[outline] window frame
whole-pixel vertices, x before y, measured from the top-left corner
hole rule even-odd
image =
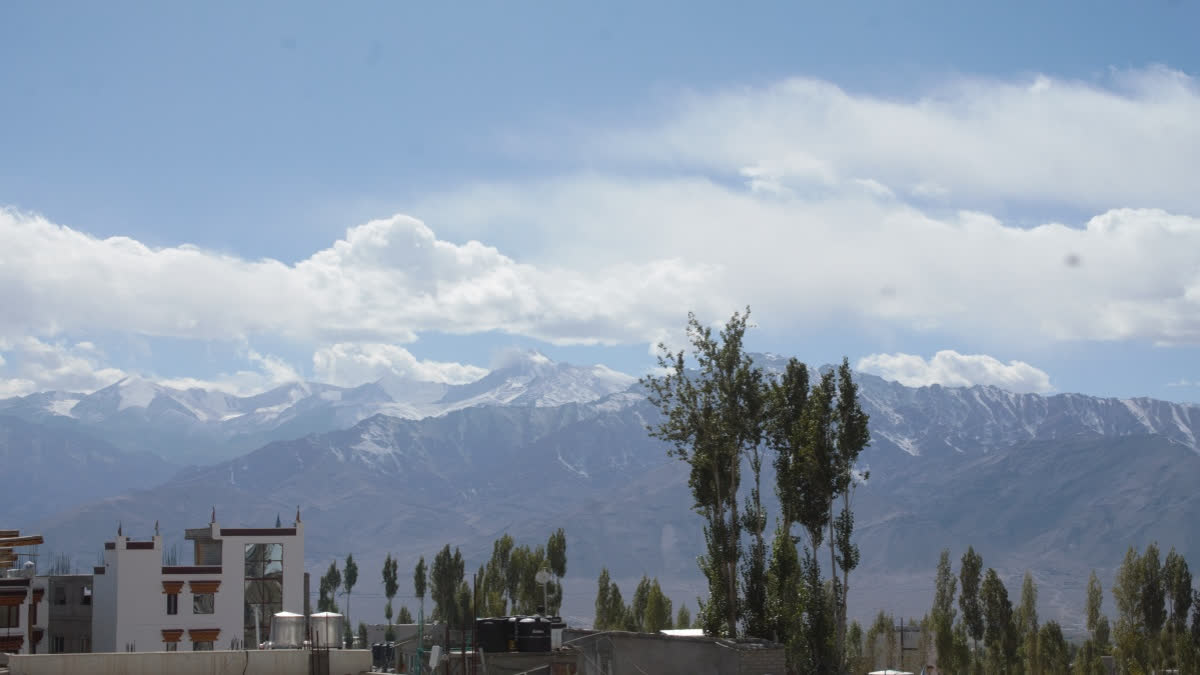
[[[192,615],[208,615],[215,614],[215,593],[193,593]],[[205,608],[205,600],[207,605]]]
[[[167,615],[178,615],[178,593],[167,593],[167,606],[166,611]]]
[[[0,607],[0,628],[21,628],[20,617],[20,605],[5,605]]]

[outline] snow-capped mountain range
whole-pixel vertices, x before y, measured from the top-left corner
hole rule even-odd
[[[505,363],[475,382],[453,386],[391,375],[353,388],[313,382],[289,383],[260,394],[243,397],[201,389],[176,389],[138,377],[129,377],[88,395],[54,391],[0,400],[0,413],[32,421],[83,429],[124,449],[153,452],[174,463],[209,463],[241,454],[267,442],[348,427],[377,413],[404,419],[422,419],[476,406],[523,406],[548,407],[595,400],[630,388],[636,378],[600,365],[585,367],[555,362],[538,352],[525,352],[509,357]]]
[[[186,528],[216,504],[242,523],[264,522],[302,502],[311,526],[310,563],[326,566],[334,552],[350,551],[371,565],[398,541],[408,542],[404,557],[427,554],[447,541],[479,556],[502,531],[532,541],[558,525],[567,526],[572,569],[567,605],[586,613],[600,564],[634,584],[643,572],[660,577],[679,601],[693,601],[702,586],[694,562],[703,545],[699,524],[690,510],[686,468],[645,432],[658,416],[633,377],[601,367],[577,367],[527,352],[470,384],[453,386],[389,377],[351,389],[316,383],[294,383],[251,397],[170,388],[133,378],[85,396],[48,392],[0,402],[0,446],[9,467],[36,477],[52,466],[58,483],[97,488],[73,497],[103,500],[67,510],[38,524],[52,547],[77,546],[114,521],[145,528],[158,516]],[[1125,547],[1157,539],[1200,556],[1200,545],[1170,539],[1200,517],[1200,503],[1188,486],[1200,479],[1200,407],[1154,400],[1012,393],[993,387],[909,387],[861,373],[857,379],[874,440],[861,459],[872,475],[856,496],[864,576],[852,594],[898,598],[889,609],[920,615],[940,547],[973,545],[1010,577],[1033,568],[1055,615],[1070,620],[1081,604],[1087,566],[1116,565]],[[38,479],[10,490],[8,505],[39,503],[45,492]],[[156,488],[171,467],[146,461],[145,449],[186,467]],[[769,373],[781,371],[787,359],[763,354],[756,357]],[[367,512],[380,516],[369,537],[355,528]],[[120,478],[96,482],[96,474]]]

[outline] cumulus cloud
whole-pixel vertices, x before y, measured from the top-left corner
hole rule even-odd
[[[374,343],[339,343],[318,349],[313,356],[314,373],[319,381],[345,386],[353,386],[378,379],[389,374],[416,381],[449,384],[463,384],[477,380],[488,373],[486,369],[467,364],[416,359],[409,351],[397,345]]]
[[[859,360],[855,368],[862,372],[869,373],[913,387],[937,384],[945,386],[958,387],[977,385],[990,385],[1018,393],[1043,393],[1054,391],[1047,373],[1025,362],[1013,360],[1005,363],[991,356],[982,354],[961,354],[952,350],[941,350],[928,360],[918,355],[900,353],[888,354],[872,354]]]
[[[10,341],[0,340],[0,352],[7,352],[8,358],[0,357],[0,398],[25,395],[44,390],[58,390],[87,393],[107,386],[125,377],[126,373],[119,369],[107,366],[103,362],[103,355],[89,342],[70,343],[66,342],[46,342],[34,337],[24,337]]]
[[[846,91],[828,82],[796,78],[765,87],[693,94],[651,126],[592,130],[588,139],[555,139],[562,156],[593,156],[589,170],[556,178],[468,184],[426,197],[412,208],[424,221],[401,214],[348,228],[344,237],[294,264],[269,259],[251,260],[181,244],[156,248],[122,236],[103,239],[29,213],[0,210],[0,340],[109,332],[251,342],[256,335],[278,336],[313,347],[316,378],[358,383],[392,372],[438,382],[464,381],[480,374],[470,366],[419,361],[400,346],[427,331],[463,334],[494,331],[568,344],[673,343],[689,309],[708,323],[750,303],[765,326],[841,329],[851,324],[1010,344],[1072,340],[1134,340],[1167,344],[1200,342],[1200,198],[1190,179],[1200,170],[1200,94],[1193,78],[1158,68],[1114,74],[1100,83],[1053,79],[956,80],[912,98],[885,99]],[[1060,204],[1097,214],[1083,222],[1015,226],[984,211],[1008,203]],[[263,359],[215,380],[240,391],[296,376],[289,366]],[[6,354],[9,380],[34,381],[11,354]]]
[[[412,217],[398,216],[350,228],[345,238],[292,266],[273,260],[250,261],[189,246],[152,248],[125,237],[100,239],[40,217],[7,210],[0,213],[0,239],[10,244],[0,249],[0,292],[13,310],[0,314],[0,335],[52,335],[62,332],[114,329],[147,335],[232,340],[265,333],[320,342],[380,340],[411,341],[422,330],[468,333],[494,330],[537,337],[553,342],[588,344],[639,341],[658,323],[662,309],[695,296],[720,271],[713,267],[690,265],[669,258],[634,264],[617,263],[585,273],[565,267],[525,265],[478,241],[456,244],[438,239],[430,228]]]

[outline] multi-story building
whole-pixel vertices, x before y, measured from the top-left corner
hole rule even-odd
[[[221,528],[214,520],[206,527],[186,530],[186,539],[193,543],[193,565],[163,565],[162,537],[157,532],[150,540],[135,541],[120,534],[105,545],[103,567],[95,567],[92,631],[93,651],[194,651],[250,647],[268,640],[272,615],[279,611],[304,612],[304,546],[303,527],[298,514],[294,526],[269,528]]]
[[[49,653],[86,653],[91,651],[93,596],[93,575],[74,574],[48,575],[47,597],[48,605],[48,623],[46,627],[48,642],[45,651]]]
[[[47,619],[46,578],[33,576],[32,562],[29,568],[0,577],[0,653],[30,654],[47,652],[44,640]]]

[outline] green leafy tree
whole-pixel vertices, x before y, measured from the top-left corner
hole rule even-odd
[[[401,605],[397,618],[397,624],[414,624],[414,619],[407,606]]]
[[[319,590],[318,611],[325,612],[339,612],[336,600],[336,595],[342,584],[342,575],[337,566],[337,561],[330,562],[330,566],[320,580],[319,585]]]
[[[1141,559],[1142,571],[1142,603],[1143,619],[1146,630],[1151,637],[1157,637],[1166,621],[1165,588],[1159,550],[1156,544],[1151,543],[1146,549]]]
[[[854,381],[848,359],[844,357],[837,371],[836,436],[836,450],[833,456],[833,483],[830,507],[830,547],[834,554],[832,571],[835,581],[839,567],[842,575],[840,586],[835,583],[835,618],[837,629],[837,650],[840,655],[844,650],[850,573],[859,566],[860,553],[852,539],[854,520],[852,506],[854,483],[853,471],[861,452],[870,444],[869,417],[861,408],[857,385]],[[834,502],[841,497],[841,512],[834,518]]]
[[[350,599],[353,586],[356,584],[358,576],[358,569],[351,553],[346,558],[344,570],[343,581],[347,601],[346,624],[350,626],[350,620],[349,616],[350,610]]]
[[[1114,580],[1112,592],[1117,611],[1117,620],[1113,635],[1114,655],[1120,667],[1125,671],[1144,670],[1148,662],[1148,658],[1144,605],[1145,594],[1142,559],[1133,547],[1129,547]]]
[[[645,631],[646,619],[646,611],[649,600],[652,587],[651,580],[644,574],[636,588],[630,604],[631,619],[635,630],[640,631]]]
[[[1085,614],[1087,630],[1091,633],[1093,639],[1095,639],[1095,633],[1101,616],[1103,599],[1103,592],[1101,583],[1096,574],[1095,570],[1092,570],[1089,579],[1087,589],[1087,598]]]
[[[807,509],[816,512],[815,501],[806,499],[803,490],[807,484],[802,471],[807,464],[804,424],[810,385],[807,366],[793,357],[787,363],[781,377],[768,385],[766,421],[764,427],[766,444],[774,453],[773,461],[776,474],[776,492],[781,506],[781,515],[777,523],[767,573],[767,636],[788,646],[789,660],[796,656],[801,639],[800,633],[807,604],[804,599],[804,580],[792,530]],[[794,670],[797,664],[790,661]]]
[[[954,624],[956,611],[954,605],[957,582],[952,570],[949,550],[945,549],[940,554],[935,581],[935,596],[930,618],[933,625],[935,647],[939,663],[951,663],[954,646]]]
[[[464,562],[460,552],[456,547],[452,553],[448,544],[434,558],[430,571],[430,593],[434,603],[433,617],[454,625],[461,623],[461,605],[456,601],[460,584],[464,583]]]
[[[973,641],[975,650],[978,650],[978,643],[984,636],[985,625],[980,593],[982,574],[982,557],[969,546],[967,551],[963,554],[960,565],[959,580],[960,593],[959,598],[959,606],[967,632]]]
[[[423,554],[414,569],[414,591],[420,603],[421,611],[423,615],[423,604],[427,588],[427,567]]]
[[[768,573],[768,637],[782,644],[790,645],[799,638],[799,632],[803,615],[807,605],[804,599],[803,584],[800,562],[793,537],[785,529],[784,522],[779,522],[777,526]],[[789,653],[795,650],[790,648]]]
[[[866,673],[870,668],[864,650],[864,633],[860,624],[856,621],[852,621],[848,626],[845,643],[846,648],[845,662],[849,673]]]
[[[1009,673],[1017,666],[1017,633],[1013,618],[1013,610],[1006,588],[993,568],[989,568],[985,573],[980,593],[985,617],[985,629],[984,640],[988,655],[988,661],[994,673]]]
[[[1166,558],[1163,569],[1166,594],[1169,601],[1169,623],[1173,633],[1183,633],[1187,625],[1188,613],[1193,601],[1192,577],[1186,561],[1183,556],[1178,554],[1172,546]]]
[[[594,616],[593,627],[597,630],[607,630],[610,625],[609,608],[610,606],[609,601],[612,585],[611,579],[607,568],[602,568],[601,572],[598,579],[598,587],[594,607]]]
[[[368,629],[366,623],[361,620],[358,624],[357,632],[358,644],[361,648],[370,648],[368,641]]]
[[[647,596],[644,612],[642,631],[649,633],[655,633],[671,627],[672,619],[672,602],[662,591],[659,581],[656,577],[651,583]]]
[[[385,616],[390,632],[393,613],[392,602],[399,589],[398,578],[398,561],[388,553],[385,558],[382,570],[382,579],[384,587],[386,600],[385,609]]]
[[[1037,672],[1046,675],[1066,675],[1070,668],[1070,651],[1059,624],[1053,620],[1040,627],[1037,643]]]
[[[681,604],[677,612],[675,622],[676,628],[690,628],[692,624],[691,614],[686,604]]]
[[[1017,632],[1020,645],[1019,650],[1025,672],[1029,675],[1039,675],[1039,651],[1037,642],[1039,638],[1039,626],[1037,612],[1037,588],[1031,573],[1027,570],[1023,579],[1021,601],[1016,613]]]
[[[743,456],[757,449],[762,432],[762,374],[742,348],[749,317],[749,309],[743,314],[735,313],[717,337],[690,312],[686,329],[696,370],[688,369],[684,351],[673,353],[660,343],[659,366],[668,373],[662,377],[648,376],[641,381],[648,391],[648,400],[663,413],[663,422],[649,429],[650,435],[672,444],[670,454],[690,464],[689,484],[694,498],[694,509],[705,518],[706,553],[698,561],[709,585],[709,598],[700,611],[708,633],[733,637],[738,634],[740,608],[738,578],[743,520],[739,516],[738,494]],[[754,538],[761,539],[761,530]]]

